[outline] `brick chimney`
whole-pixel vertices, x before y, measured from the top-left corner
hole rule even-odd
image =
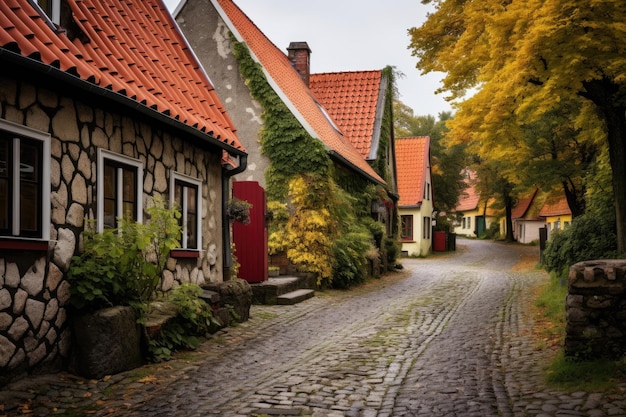
[[[309,86],[310,68],[310,58],[311,50],[306,42],[291,42],[288,48],[288,57],[292,65],[297,71],[307,87]]]

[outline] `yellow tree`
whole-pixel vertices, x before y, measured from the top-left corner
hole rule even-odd
[[[484,0],[480,1],[458,0],[434,0],[435,11],[421,27],[410,29],[412,52],[418,59],[418,66],[423,72],[440,71],[447,73],[441,90],[449,93],[449,99],[458,101],[458,110],[450,125],[452,139],[478,142],[483,158],[501,149],[497,144],[506,138],[510,144],[523,137],[522,125],[536,123],[548,112],[568,108],[567,123],[582,129],[603,126],[602,135],[609,148],[617,227],[617,246],[620,253],[626,253],[626,8],[622,0]],[[470,88],[476,89],[476,94],[464,101],[459,101]]]

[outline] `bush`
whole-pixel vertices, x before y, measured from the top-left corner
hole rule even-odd
[[[154,205],[147,209],[149,220],[145,224],[119,219],[119,229],[105,229],[101,234],[92,229],[84,231],[84,251],[79,255],[73,257],[67,276],[70,284],[71,304],[79,310],[93,310],[116,305],[129,305],[135,307],[142,314],[156,290],[171,249],[178,247],[181,229],[178,223],[179,213],[176,209],[165,208],[163,201],[157,198]]]
[[[586,214],[575,219],[569,227],[562,231],[554,232],[544,251],[543,260],[544,268],[548,271],[557,273],[561,277],[566,276],[571,265],[581,261],[597,259],[608,259],[617,257],[616,242],[616,234],[614,222],[610,217],[596,216]]]
[[[363,282],[367,276],[368,254],[373,247],[372,237],[367,229],[356,225],[352,225],[351,230],[343,234],[335,241],[333,249],[334,261],[333,267],[334,271],[332,286],[336,288],[344,289],[356,284]]]

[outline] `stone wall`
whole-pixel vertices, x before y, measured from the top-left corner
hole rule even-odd
[[[626,348],[626,260],[601,260],[580,262],[570,267],[568,293],[566,303],[566,328],[565,351],[567,356],[579,358],[595,358],[599,357],[614,358],[622,357]]]
[[[170,259],[162,282],[164,290],[168,290],[184,282],[205,283],[222,281],[221,198],[221,151],[192,144],[163,129],[158,123],[114,109],[104,109],[100,103],[76,100],[52,89],[22,82],[0,74],[0,119],[49,133],[51,137],[51,155],[50,238],[47,251],[0,251],[0,385],[18,373],[61,367],[69,355],[71,347],[68,322],[69,283],[63,278],[70,265],[71,258],[79,249],[86,218],[94,220],[97,208],[96,195],[97,153],[99,148],[140,160],[144,167],[143,190],[144,207],[149,206],[153,194],[162,194],[169,201],[169,176],[172,171],[202,180],[203,212],[203,237],[201,257],[189,259]]]

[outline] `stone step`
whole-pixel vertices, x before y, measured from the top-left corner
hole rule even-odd
[[[294,291],[281,295],[276,298],[276,303],[279,305],[291,305],[296,304],[310,298],[314,297],[314,290],[310,289],[299,289]]]

